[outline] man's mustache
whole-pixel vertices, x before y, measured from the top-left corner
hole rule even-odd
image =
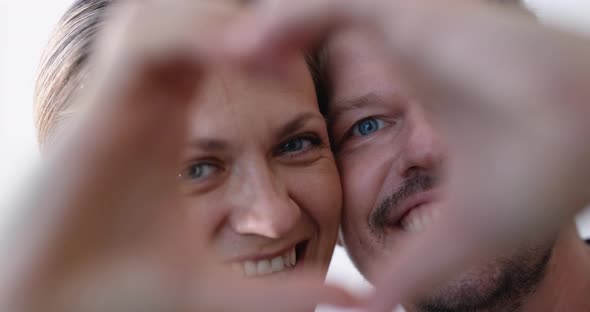
[[[433,174],[425,172],[420,172],[413,175],[402,183],[398,188],[394,190],[392,194],[381,201],[376,209],[372,213],[369,222],[370,228],[374,231],[379,232],[383,232],[389,223],[388,219],[394,209],[395,209],[405,200],[415,194],[429,190],[433,188],[437,185],[439,178]]]

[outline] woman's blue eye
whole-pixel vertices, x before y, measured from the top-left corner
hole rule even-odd
[[[191,165],[187,168],[180,174],[182,178],[190,180],[200,180],[208,178],[218,170],[217,166],[209,163],[198,163]]]
[[[317,140],[310,138],[301,137],[299,138],[292,139],[284,143],[280,147],[280,153],[285,153],[290,154],[297,153],[308,150],[314,145],[318,144]]]
[[[362,120],[353,126],[352,133],[353,136],[367,136],[381,129],[385,126],[385,121],[371,117]]]

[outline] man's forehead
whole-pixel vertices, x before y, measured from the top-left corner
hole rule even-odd
[[[330,71],[348,69],[351,65],[354,66],[362,62],[368,62],[378,60],[385,60],[385,54],[380,47],[377,40],[368,33],[357,31],[346,31],[334,35],[327,43],[326,48],[329,66]]]
[[[330,112],[335,104],[340,106],[344,103],[352,103],[348,100],[375,94],[406,93],[403,80],[403,75],[391,63],[391,58],[385,54],[384,50],[377,40],[365,33],[356,31],[348,31],[335,36],[326,44],[326,58],[328,75],[331,87]]]

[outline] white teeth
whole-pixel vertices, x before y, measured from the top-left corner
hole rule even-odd
[[[414,230],[417,232],[419,232],[423,230],[422,216],[419,213],[418,216],[414,217],[412,220],[414,223]]]
[[[255,276],[257,273],[257,266],[255,262],[251,261],[246,261],[244,264],[244,271],[246,275],[246,276],[250,277],[251,276]]]
[[[426,213],[427,214],[424,214],[422,218],[422,222],[423,226],[427,226],[432,223],[432,218],[430,214]]]
[[[296,265],[296,254],[295,247],[291,248],[291,249],[281,256],[278,256],[272,259],[265,259],[257,261],[246,261],[241,264],[236,263],[232,265],[232,269],[240,272],[248,277],[259,276],[283,271]]]
[[[296,264],[296,259],[295,255],[296,251],[295,252],[295,247],[293,247],[283,255],[284,262],[287,267],[294,267]]]
[[[414,233],[423,231],[426,227],[430,225],[433,219],[435,219],[438,212],[430,209],[423,209],[419,208],[412,211],[401,221],[401,225],[404,230]]]
[[[257,271],[258,275],[263,275],[267,274],[272,273],[272,271],[271,264],[269,260],[262,260],[257,262]]]
[[[271,263],[272,271],[275,272],[282,271],[284,268],[284,261],[282,256],[280,256],[273,259],[272,259]]]
[[[408,219],[407,217],[403,219],[401,223],[402,229],[408,232],[414,232],[414,223],[410,222],[406,219]]]

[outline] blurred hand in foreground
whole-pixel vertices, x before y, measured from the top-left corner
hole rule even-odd
[[[396,303],[425,291],[464,267],[516,246],[527,238],[549,236],[571,220],[588,201],[590,145],[584,143],[589,129],[584,119],[590,111],[590,93],[586,85],[590,82],[589,41],[571,34],[562,33],[541,25],[529,15],[478,1],[419,1],[304,0],[300,1],[257,1],[255,14],[244,16],[229,35],[224,54],[244,66],[273,73],[280,71],[281,63],[297,50],[311,47],[330,34],[354,27],[369,29],[381,38],[384,48],[391,56],[391,62],[402,68],[424,98],[448,143],[450,164],[446,174],[449,197],[437,222],[421,235],[407,242],[379,272],[388,272],[377,286],[377,294],[370,307],[376,311],[389,311]],[[460,244],[440,244],[441,240]]]
[[[39,180],[20,209],[21,217],[5,238],[3,254],[12,256],[4,262],[0,283],[2,311],[300,311],[313,308],[319,302],[344,305],[356,304],[356,299],[341,289],[327,286],[312,272],[302,272],[298,279],[285,282],[245,279],[217,265],[197,226],[188,227],[177,205],[177,169],[181,143],[185,143],[187,128],[186,114],[198,88],[201,75],[214,60],[208,58],[208,41],[219,36],[229,20],[242,13],[242,7],[231,1],[127,1],[113,5],[93,55],[90,74],[76,101],[84,108],[81,116],[63,132],[63,136],[51,151]]]

